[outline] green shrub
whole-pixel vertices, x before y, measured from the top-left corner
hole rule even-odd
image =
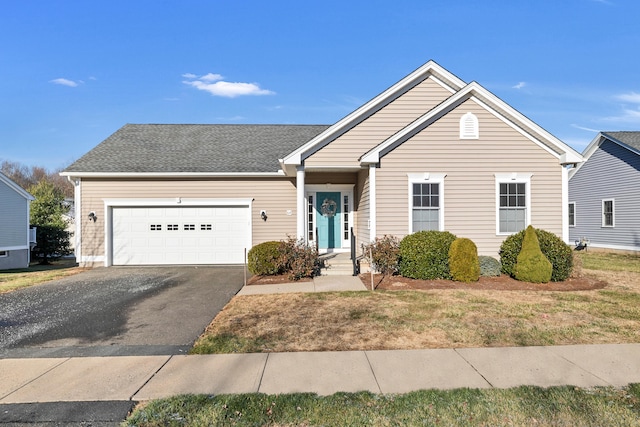
[[[450,273],[454,281],[469,282],[473,282],[478,281],[480,274],[480,268],[476,245],[472,240],[465,238],[458,238],[450,245],[449,256],[449,263]]]
[[[541,229],[535,229],[536,235],[538,239],[541,251],[552,264],[553,268],[551,280],[556,282],[565,280],[570,277],[573,266],[573,254],[571,248],[558,237],[554,234]],[[503,242],[500,249],[500,259],[502,266],[502,273],[513,276],[513,270],[516,263],[517,257],[521,249],[525,231],[524,230],[506,238]]]
[[[451,245],[457,237],[449,232],[431,231],[420,231],[404,237],[401,241],[399,247],[400,258],[399,263],[399,271],[402,276],[417,279],[450,279],[449,263],[448,258],[449,250]]]
[[[304,241],[299,241],[294,238],[290,238],[285,241],[280,242],[279,246],[280,256],[280,264],[282,268],[288,275],[289,279],[296,280],[307,277],[313,277],[319,273],[319,262],[318,253],[315,247],[307,245]]]
[[[490,277],[496,277],[501,275],[501,271],[502,267],[500,261],[490,256],[479,256],[480,275]]]
[[[541,250],[535,230],[532,226],[528,226],[525,232],[521,250],[517,257],[516,264],[514,268],[514,276],[517,280],[535,283],[546,283],[550,281],[553,267],[551,263],[544,255]]]
[[[276,275],[282,273],[282,267],[280,263],[281,254],[280,249],[281,242],[275,241],[268,241],[259,244],[251,248],[247,254],[248,260],[248,268],[251,273],[257,275]]]
[[[397,237],[385,235],[383,238],[376,238],[375,241],[368,245],[364,245],[364,256],[374,270],[379,272],[386,276],[397,274],[398,270],[399,254],[399,241]]]

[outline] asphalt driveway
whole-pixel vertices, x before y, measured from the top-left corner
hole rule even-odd
[[[0,295],[0,358],[94,356],[120,355],[184,354],[215,316],[242,287],[243,279],[242,267],[179,266],[175,267],[120,267],[98,268],[48,283]]]

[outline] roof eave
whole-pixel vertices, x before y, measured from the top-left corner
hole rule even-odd
[[[72,178],[208,178],[245,178],[268,177],[282,177],[286,175],[281,169],[277,172],[253,172],[255,173],[241,172],[177,172],[173,173],[169,172],[76,172],[70,171],[61,172],[60,175]]]

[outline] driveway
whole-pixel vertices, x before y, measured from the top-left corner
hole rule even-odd
[[[0,295],[0,358],[175,354],[184,354],[216,315],[241,288],[243,281],[243,267],[180,266],[164,267],[120,267],[98,268],[48,283]]]

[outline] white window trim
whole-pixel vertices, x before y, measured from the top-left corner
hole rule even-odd
[[[577,226],[577,219],[576,202],[569,202],[568,205],[573,205],[573,226],[570,222],[568,218],[567,217],[568,225],[568,226],[572,228]],[[569,209],[568,212],[570,213]]]
[[[525,228],[531,225],[531,181],[532,173],[495,173],[495,198],[496,220],[496,236],[508,236],[516,233],[502,232],[500,230],[500,183],[526,183],[526,196],[525,217],[526,219]]]
[[[8,257],[9,255],[9,251],[7,250],[0,250],[0,258]]]
[[[427,172],[423,173],[411,173],[407,174],[408,178],[408,226],[409,234],[414,233],[413,226],[413,184],[420,183],[439,184],[439,231],[445,231],[445,225],[444,204],[445,196],[444,179],[447,175],[443,173],[430,173]]]
[[[459,124],[459,134],[460,139],[479,139],[479,123],[476,115],[470,112],[466,112],[460,119]],[[467,126],[466,126],[469,121],[471,122],[471,130],[470,132]]]
[[[615,214],[616,210],[615,205],[615,199],[602,199],[601,204],[601,226],[604,228],[614,228],[615,226]],[[605,224],[605,202],[611,202],[612,204],[612,224],[610,225]]]

